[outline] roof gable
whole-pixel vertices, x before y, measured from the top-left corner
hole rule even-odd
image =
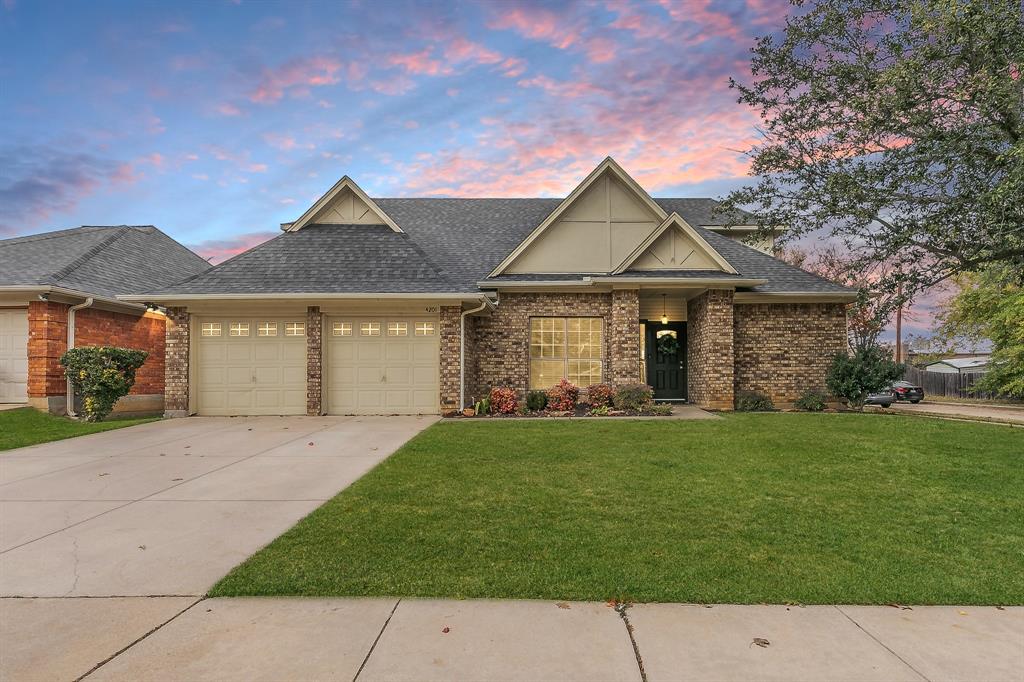
[[[281,227],[288,232],[295,232],[310,224],[359,225],[387,225],[393,232],[402,233],[399,227],[348,175],[344,176],[297,220]]]
[[[591,172],[489,275],[495,277],[505,272],[608,272],[667,217],[667,213],[609,156]]]
[[[716,270],[737,275],[737,270],[691,226],[674,211],[667,219],[652,232],[614,269],[613,274],[618,274],[628,270]]]

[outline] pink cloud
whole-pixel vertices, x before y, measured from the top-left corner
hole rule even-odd
[[[261,163],[250,163],[242,166],[242,170],[251,173],[261,173],[266,172],[268,168],[267,164]]]
[[[392,54],[387,56],[386,61],[389,65],[400,67],[410,74],[435,76],[451,73],[451,68],[432,56],[433,49],[429,47],[416,53]]]
[[[273,133],[265,133],[262,137],[266,144],[282,151],[289,151],[297,149],[311,150],[315,149],[316,145],[311,143],[298,143],[295,138],[289,135]]]
[[[220,115],[231,117],[242,115],[242,112],[239,107],[231,103],[225,102],[216,106],[216,110]]]
[[[444,48],[444,57],[455,63],[468,61],[480,64],[497,64],[504,60],[503,55],[480,44],[461,37],[456,37],[447,41]]]
[[[250,249],[274,237],[279,233],[269,232],[253,232],[239,235],[225,239],[212,239],[194,243],[189,245],[191,249],[211,262],[216,264]]]
[[[289,91],[294,95],[308,94],[311,87],[322,87],[338,83],[343,75],[354,80],[361,78],[365,70],[362,66],[351,64],[347,66],[337,59],[325,56],[315,56],[307,58],[292,60],[274,69],[264,69],[259,84],[247,95],[251,101],[264,103],[280,101]]]
[[[420,127],[418,122],[414,120],[407,120],[403,123],[403,127],[410,130],[414,130]]]
[[[565,49],[577,42],[580,38],[579,31],[567,22],[565,18],[548,9],[532,6],[518,6],[502,11],[487,24],[490,29],[511,30],[527,38],[545,42],[559,49]]]

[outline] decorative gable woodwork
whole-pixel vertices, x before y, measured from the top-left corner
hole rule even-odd
[[[614,268],[615,274],[630,270],[714,270],[736,274],[736,270],[691,226],[682,219],[677,213],[673,213]]]
[[[310,224],[335,224],[386,225],[395,232],[402,232],[398,225],[352,180],[348,176],[344,176],[296,221],[282,226],[285,231],[296,231]]]

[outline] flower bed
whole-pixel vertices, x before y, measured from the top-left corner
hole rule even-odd
[[[565,379],[546,391],[531,391],[522,397],[513,389],[495,386],[486,397],[476,402],[473,407],[446,413],[444,417],[485,418],[573,418],[594,417],[669,416],[673,413],[670,405],[656,405],[653,400],[653,389],[643,384],[633,384],[616,387],[606,384],[595,384],[587,387],[582,396],[580,388]]]

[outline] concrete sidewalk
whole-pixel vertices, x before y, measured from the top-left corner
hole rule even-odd
[[[47,658],[19,662],[23,648],[4,646],[4,680],[73,679],[88,671],[87,680],[652,680],[954,680],[1019,681],[1024,679],[1024,607],[896,607],[634,605],[619,610],[602,603],[285,598],[188,600],[151,598],[122,606],[128,615],[143,607],[162,614],[165,623],[101,664],[114,632],[129,629],[130,624],[108,600],[90,628],[79,629],[63,648],[49,648]],[[35,624],[21,634],[24,639],[52,638],[63,629],[59,621],[46,622],[51,599],[24,599],[8,605],[17,622]]]
[[[958,419],[963,419],[1020,425],[1024,425],[1024,408],[1019,407],[961,403],[931,402],[927,401],[918,404],[902,403],[894,403],[891,408],[895,412],[901,412],[922,415]]]

